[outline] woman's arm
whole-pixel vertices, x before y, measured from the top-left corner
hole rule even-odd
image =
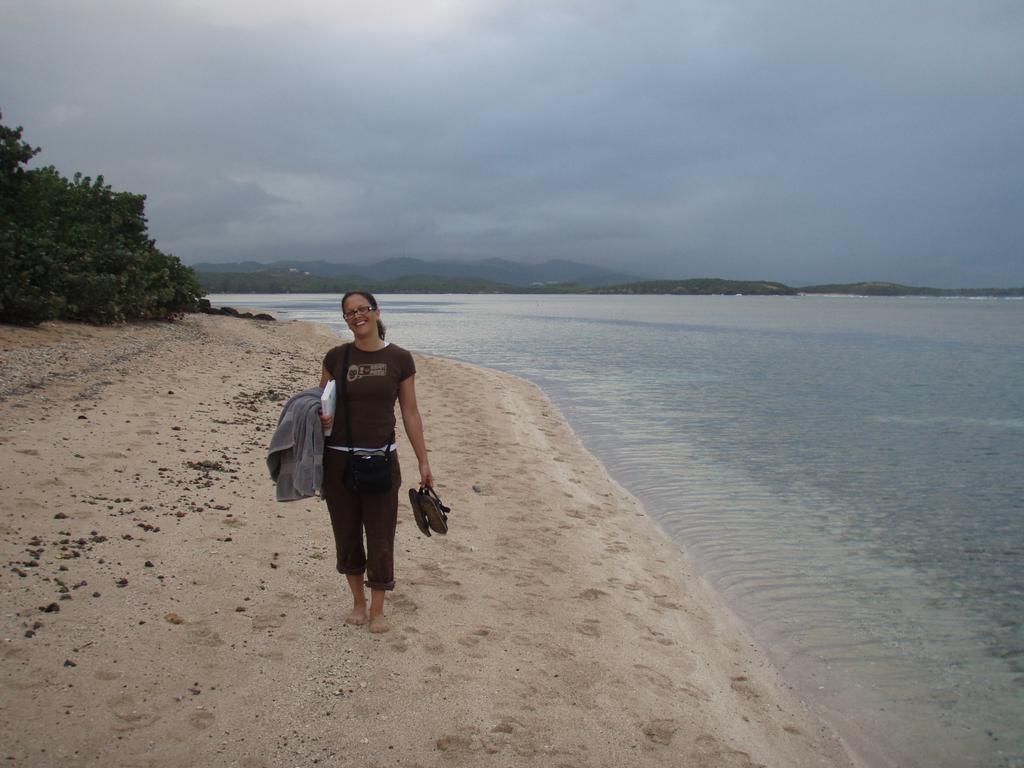
[[[422,419],[419,413],[415,389],[414,374],[400,382],[398,398],[401,410],[404,428],[418,460],[421,486],[432,487],[434,482],[427,455],[427,450],[423,433]]]

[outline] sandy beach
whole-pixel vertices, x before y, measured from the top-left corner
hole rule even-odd
[[[326,507],[318,500],[276,503],[264,455],[284,399],[318,381],[322,354],[339,340],[320,326],[197,315],[172,323],[105,328],[50,323],[34,330],[0,326],[0,448],[4,464],[0,517],[3,607],[2,756],[10,766],[238,766],[679,766],[791,768],[856,765],[834,732],[806,708],[631,495],[609,478],[538,388],[512,375],[418,355],[417,389],[439,493],[452,508],[449,536],[422,537],[403,499],[396,545],[396,589],[386,603],[393,630],[381,636],[341,622],[350,605],[337,571]],[[415,479],[413,453],[399,432],[407,488]]]

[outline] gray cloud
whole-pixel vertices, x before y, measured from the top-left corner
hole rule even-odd
[[[24,124],[27,139],[64,172],[103,173],[116,188],[148,193],[151,230],[162,247],[188,261],[326,257],[355,261],[395,255],[443,257],[571,258],[657,276],[764,277],[795,283],[876,278],[935,285],[1024,285],[1024,78],[1024,9],[1016,2],[775,2],[520,2],[415,4],[352,4],[189,3],[31,2],[7,2],[0,34],[0,104],[6,124]]]

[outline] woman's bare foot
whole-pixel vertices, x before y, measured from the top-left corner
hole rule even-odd
[[[355,606],[347,617],[345,619],[343,623],[360,626],[367,623],[367,613],[366,604]]]
[[[386,620],[384,613],[385,591],[381,589],[371,588],[371,595],[369,615],[369,631],[376,634],[388,632],[391,628],[391,624]]]

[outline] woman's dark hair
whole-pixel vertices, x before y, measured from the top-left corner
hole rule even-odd
[[[373,310],[378,310],[378,305],[376,299],[372,294],[366,291],[358,290],[346,292],[341,301],[342,312],[344,313],[344,305],[348,298],[354,295],[359,295],[365,298]],[[386,328],[379,318],[376,320],[378,335],[381,340],[385,340]]]

